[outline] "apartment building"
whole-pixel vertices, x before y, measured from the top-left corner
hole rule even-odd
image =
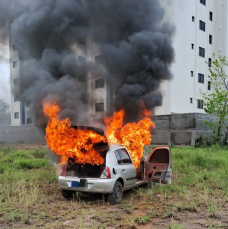
[[[213,53],[228,56],[228,32],[227,28],[228,24],[228,4],[226,0],[176,0],[172,0],[170,4],[170,14],[173,19],[176,29],[173,46],[176,54],[174,63],[171,69],[174,78],[170,81],[163,82],[161,88],[163,95],[163,102],[162,106],[156,109],[156,115],[160,115],[176,113],[204,113],[202,99],[199,93],[200,90],[204,92],[212,90],[208,77],[209,73],[209,67],[207,63],[210,63]]]
[[[102,119],[105,113],[111,109],[111,105],[110,107],[112,97],[110,93],[110,86],[107,81],[107,77],[106,71],[103,66],[98,46],[88,38],[83,42],[75,42],[71,49],[77,57],[79,68],[81,63],[83,66],[85,62],[90,62],[90,69],[88,66],[87,70],[82,73],[78,79],[78,86],[77,91],[81,94],[81,98],[88,104],[88,111],[94,119]],[[25,103],[20,100],[19,89],[20,78],[23,77],[23,61],[21,61],[19,53],[17,49],[14,44],[10,44],[10,72],[11,74],[10,79],[12,92],[11,99],[11,125],[13,126],[28,125],[33,124],[32,116],[29,105]]]
[[[160,0],[168,12],[167,17],[174,22],[176,29],[174,39],[174,48],[176,53],[175,62],[171,67],[173,75],[173,80],[162,82],[161,89],[163,96],[163,101],[162,106],[157,108],[155,112],[156,115],[161,115],[179,113],[204,113],[202,99],[199,94],[200,90],[205,92],[211,90],[210,83],[208,77],[209,71],[206,62],[210,63],[213,53],[227,56],[228,52],[228,45],[227,41],[228,35],[228,27],[227,23],[228,19],[228,4],[226,0],[174,0],[170,1],[164,0]],[[112,112],[111,104],[113,97],[113,92],[104,69],[102,67],[98,46],[88,38],[85,44],[77,43],[72,47],[78,58],[79,63],[85,61],[94,64],[94,68],[89,68],[84,78],[80,80],[80,88],[83,98],[88,102],[88,110],[94,118],[99,119],[103,116],[105,112]],[[14,45],[10,43],[11,79],[11,85],[14,93],[11,97],[11,125],[15,126],[31,124],[32,122],[29,106],[20,101],[18,89],[19,80],[23,73],[18,51]]]

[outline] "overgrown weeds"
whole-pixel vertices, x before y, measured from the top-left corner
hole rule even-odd
[[[33,213],[29,210],[37,207],[45,201],[45,197],[41,188],[40,190],[41,183],[46,183],[50,181],[56,181],[55,174],[53,180],[53,173],[55,172],[48,162],[45,157],[45,150],[34,151],[28,150],[14,150],[8,146],[0,144],[0,161],[1,159],[0,168],[0,217],[1,215],[0,221],[11,222],[24,222],[25,224],[29,224],[29,218]],[[37,153],[44,156],[36,158]],[[35,169],[39,168],[36,173]]]
[[[61,196],[56,177],[55,169],[50,165],[45,155],[46,149],[26,150],[15,150],[6,145],[0,146],[0,224],[13,225],[19,224],[21,228],[26,228],[29,224],[29,228],[64,228],[65,226],[71,228],[104,228],[108,227],[135,228],[147,224],[153,224],[154,217],[163,223],[163,228],[178,229],[183,228],[180,221],[175,222],[176,217],[180,214],[199,214],[203,211],[212,226],[214,219],[219,220],[219,214],[221,206],[225,205],[227,200],[228,192],[227,179],[228,181],[228,152],[226,148],[215,145],[210,147],[200,148],[184,147],[186,148],[172,148],[173,176],[171,185],[156,184],[153,188],[146,187],[142,187],[124,192],[123,200],[120,205],[111,206],[106,203],[103,198],[96,195],[85,196],[77,192],[72,200],[66,200]],[[145,150],[148,155],[152,150],[153,145]]]

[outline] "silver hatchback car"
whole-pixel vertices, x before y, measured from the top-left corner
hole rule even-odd
[[[167,184],[171,184],[172,168],[171,152],[169,146],[163,146],[155,148],[147,158],[142,157],[139,168],[136,169],[126,147],[119,145],[111,144],[106,153],[104,165],[97,166],[76,164],[70,164],[70,163],[63,165],[58,180],[62,195],[66,198],[72,197],[75,192],[85,192],[107,194],[107,200],[111,203],[119,203],[121,200],[123,195],[123,191],[137,187],[146,184],[150,185],[154,182],[159,182]]]

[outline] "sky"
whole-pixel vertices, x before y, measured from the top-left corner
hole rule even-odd
[[[6,44],[0,46],[0,99],[2,99],[6,101],[6,102],[10,104],[10,74],[9,57],[9,48],[8,44]]]

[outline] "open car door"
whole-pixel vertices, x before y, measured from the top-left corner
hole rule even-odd
[[[145,173],[147,181],[150,181],[160,183],[158,182],[170,184],[171,182],[172,170],[172,166],[171,151],[169,146],[162,146],[160,147],[156,147],[148,157],[146,161],[146,171]]]

